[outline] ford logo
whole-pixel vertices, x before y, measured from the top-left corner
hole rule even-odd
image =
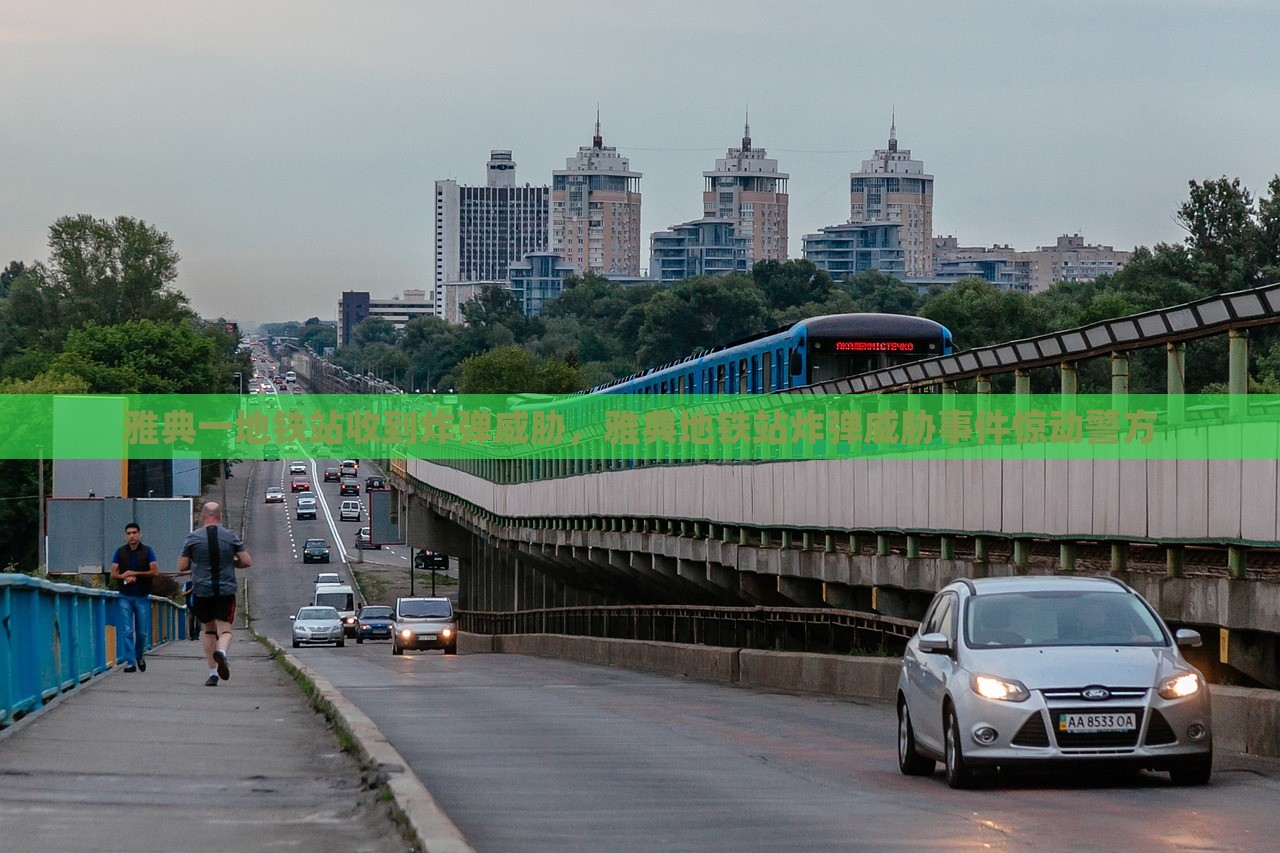
[[[1111,698],[1111,692],[1107,689],[1103,687],[1088,687],[1083,690],[1081,695],[1084,699],[1092,701],[1102,701]]]

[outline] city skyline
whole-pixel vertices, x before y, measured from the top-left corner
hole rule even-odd
[[[11,120],[0,140],[7,203],[0,210],[0,262],[45,260],[49,225],[61,215],[136,216],[169,233],[182,256],[177,284],[202,314],[252,322],[334,317],[342,290],[367,290],[379,296],[433,287],[433,182],[482,185],[489,150],[511,150],[519,183],[543,184],[591,138],[598,105],[604,140],[642,174],[641,266],[646,266],[649,235],[702,215],[703,174],[739,142],[749,109],[752,140],[790,176],[789,257],[800,257],[802,236],[849,220],[849,177],[888,142],[889,127],[935,179],[933,235],[955,235],[964,246],[1007,243],[1026,251],[1069,233],[1121,249],[1183,239],[1174,217],[1191,181],[1236,176],[1256,194],[1276,172],[1280,120],[1272,106],[1280,65],[1269,45],[1280,11],[1261,2],[1192,3],[970,4],[811,2],[800,9],[776,2],[595,4],[587,16],[574,3],[502,4],[505,14],[445,0],[418,8],[396,3],[227,2],[207,9],[142,0],[109,4],[69,0],[0,12],[0,101]]]

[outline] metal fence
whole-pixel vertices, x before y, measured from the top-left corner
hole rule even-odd
[[[458,611],[460,630],[481,634],[550,634],[679,643],[723,647],[847,654],[859,652],[899,654],[918,626],[916,621],[866,612],[819,608],[679,606],[675,605],[626,605],[622,606],[587,606],[538,609],[512,612]]]
[[[11,723],[123,660],[116,630],[123,620],[117,592],[51,582],[18,574],[0,574],[0,728]],[[185,607],[153,595],[150,640],[152,647],[185,636]]]

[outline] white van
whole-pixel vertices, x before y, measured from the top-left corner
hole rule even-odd
[[[314,592],[313,606],[327,606],[334,607],[342,618],[344,629],[347,635],[354,636],[356,631],[356,610],[354,590],[350,586],[338,584],[317,584]]]
[[[341,501],[339,516],[341,521],[360,521],[362,508],[360,501],[351,499]]]

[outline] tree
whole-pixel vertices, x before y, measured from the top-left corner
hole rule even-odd
[[[308,347],[318,354],[323,354],[326,348],[336,348],[337,342],[337,332],[333,326],[318,323],[313,324],[309,321],[297,334],[297,342],[300,347]]]
[[[998,288],[994,284],[979,278],[967,278],[945,288],[934,288],[920,311],[920,315],[936,321],[950,329],[958,349],[975,348],[1025,338],[1045,331],[1030,306],[1029,297],[1024,294]]]
[[[857,303],[859,311],[876,313],[915,314],[924,301],[915,287],[876,270],[867,270],[847,278],[842,286]]]
[[[641,367],[652,367],[681,358],[697,350],[720,346],[764,330],[767,326],[768,312],[763,296],[752,280],[744,275],[731,274],[713,277],[697,277],[677,282],[669,288],[658,292],[644,305],[644,322],[639,332],[638,362]]]
[[[566,393],[583,389],[582,378],[578,371],[560,359],[554,358],[541,359],[521,347],[512,345],[500,347],[466,359],[461,366],[460,393],[473,394],[546,393]]]
[[[365,347],[377,343],[393,346],[398,342],[399,334],[392,323],[384,317],[378,316],[367,316],[353,329],[351,337],[352,344],[358,347]]]
[[[6,294],[10,285],[16,278],[24,273],[26,268],[24,263],[18,260],[14,260],[9,263],[0,275],[0,297],[4,297]]]
[[[781,261],[769,259],[756,262],[751,269],[751,278],[763,296],[769,309],[775,313],[807,303],[817,303],[825,301],[835,286],[827,271],[818,269],[813,262],[806,260],[795,260]]]
[[[214,330],[198,329],[191,323],[163,322],[145,319],[109,326],[90,323],[68,334],[64,351],[54,359],[53,368],[57,373],[83,379],[93,394],[193,394],[227,390],[232,387],[231,362],[219,354],[219,343]]]

